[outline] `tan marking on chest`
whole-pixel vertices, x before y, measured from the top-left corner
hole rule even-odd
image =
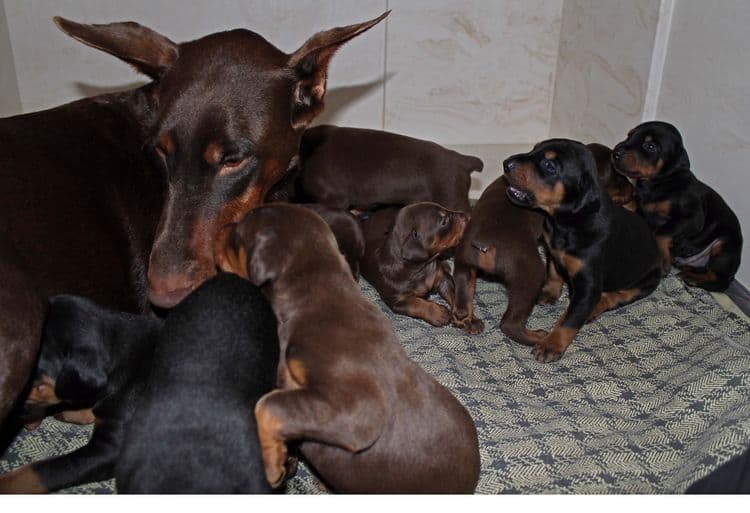
[[[671,213],[672,208],[672,204],[670,200],[666,200],[658,202],[650,203],[644,205],[644,210],[650,213],[654,213],[664,217],[669,217]]]
[[[552,251],[556,261],[560,263],[567,273],[569,278],[573,278],[585,265],[581,259],[563,251]]]

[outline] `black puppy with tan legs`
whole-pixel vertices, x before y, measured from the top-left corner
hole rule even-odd
[[[613,155],[615,170],[636,181],[637,212],[645,218],[655,235],[662,258],[662,272],[667,275],[673,264],[681,270],[679,276],[689,285],[720,292],[727,289],[740,265],[743,242],[739,220],[734,213],[717,192],[696,178],[692,172],[690,162],[680,133],[673,125],[662,122],[646,122],[631,130],[627,139],[616,146]]]
[[[316,213],[296,205],[274,204],[256,208],[239,224],[227,229],[216,242],[215,259],[223,270],[237,273],[263,288],[279,320],[280,361],[278,368],[278,389],[262,397],[255,409],[267,480],[278,487],[288,475],[288,444],[298,442],[301,455],[330,489],[344,493],[472,493],[478,480],[480,464],[477,433],[469,413],[451,393],[408,358],[384,313],[360,292],[328,226]]]
[[[362,274],[377,290],[388,306],[396,313],[422,319],[434,326],[444,326],[450,322],[450,311],[444,307],[428,300],[431,294],[436,292],[451,305],[454,298],[454,284],[450,269],[445,261],[438,259],[441,255],[457,246],[461,239],[470,217],[466,213],[450,211],[435,203],[417,203],[401,208],[385,208],[367,215],[361,223],[365,238],[365,254],[361,262]]]
[[[637,215],[615,204],[599,184],[595,160],[590,150],[578,142],[562,139],[554,139],[537,144],[531,152],[510,157],[503,164],[510,185],[507,190],[509,198],[519,206],[539,209],[546,213],[544,236],[556,269],[569,286],[570,304],[566,312],[547,336],[534,346],[533,353],[537,360],[546,363],[560,358],[582,326],[604,312],[630,303],[651,293],[659,283],[661,275],[656,243],[647,224]]]
[[[271,491],[265,480],[252,408],[259,397],[273,388],[278,355],[276,320],[265,298],[255,286],[234,276],[222,274],[203,284],[171,312],[164,324],[148,317],[110,312],[80,297],[58,296],[51,301],[38,367],[38,378],[28,400],[28,406],[92,407],[96,418],[93,434],[88,444],[68,454],[37,462],[0,476],[0,493],[41,493],[116,477],[118,493],[246,493]]]

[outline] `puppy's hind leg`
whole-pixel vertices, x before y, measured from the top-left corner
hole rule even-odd
[[[527,323],[545,281],[545,269],[540,258],[529,260],[514,260],[511,269],[504,273],[508,302],[508,306],[500,324],[501,331],[513,341],[526,345],[533,346],[541,342],[548,333],[544,330],[531,330],[527,329]]]
[[[384,401],[376,385],[367,386],[366,380],[359,380],[356,385],[349,386],[344,382],[324,393],[309,389],[275,390],[262,397],[256,405],[255,410],[259,438],[267,480],[272,487],[278,488],[289,475],[287,443],[291,441],[312,441],[338,447],[354,453],[368,448],[378,439],[385,426],[385,410]],[[353,390],[364,390],[367,394],[357,394]]]

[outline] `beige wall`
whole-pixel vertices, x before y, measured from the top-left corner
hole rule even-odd
[[[42,109],[100,91],[133,85],[141,79],[126,65],[105,54],[87,48],[60,33],[50,20],[56,14],[88,22],[103,22],[132,19],[152,27],[178,42],[227,28],[246,27],[257,31],[283,50],[291,52],[315,31],[374,17],[390,7],[394,14],[383,24],[347,45],[334,59],[331,71],[328,107],[321,121],[386,129],[454,144],[520,142],[531,143],[547,135],[563,0],[211,0],[188,2],[172,0],[4,0],[13,44],[23,111]]]
[[[0,1],[0,117],[8,116],[20,113],[21,105],[16,75],[12,50],[9,35],[4,4]]]
[[[622,139],[629,129],[641,122],[649,82],[654,41],[659,19],[660,0],[565,0],[562,18],[562,27],[552,114],[550,124],[550,136],[563,137],[611,145]]]
[[[708,2],[701,0],[678,0],[675,5],[657,112],[657,117],[674,123],[682,132],[695,174],[718,191],[737,214],[743,227],[745,236],[744,263],[738,277],[746,286],[750,286],[750,205],[747,199],[750,188],[750,40],[746,34],[750,25],[750,3],[746,0],[724,0],[717,2]]]

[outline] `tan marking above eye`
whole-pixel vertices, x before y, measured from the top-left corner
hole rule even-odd
[[[650,135],[649,135],[645,137],[644,142],[651,142],[653,141],[653,137]]]
[[[172,138],[169,133],[165,132],[158,136],[156,148],[167,156],[175,152],[175,144]]]
[[[207,145],[203,155],[204,159],[208,164],[212,165],[216,165],[220,164],[223,157],[224,152],[224,148],[218,142],[212,142]]]
[[[547,150],[549,151],[545,152],[544,157],[547,160],[553,160],[557,159],[558,156],[556,152],[552,150]]]

